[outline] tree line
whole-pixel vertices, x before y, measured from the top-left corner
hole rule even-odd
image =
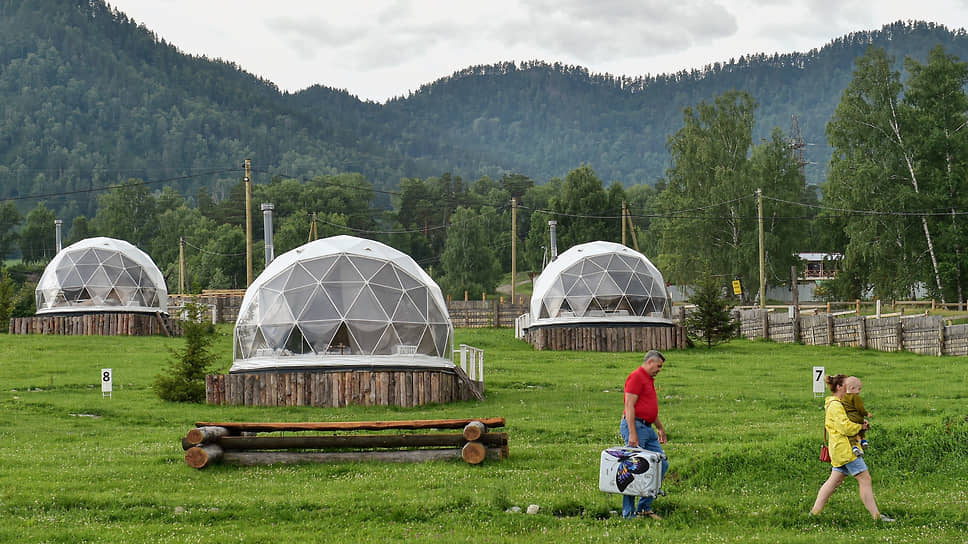
[[[520,241],[519,270],[538,273],[549,255],[548,220],[557,220],[559,249],[594,240],[620,241],[623,204],[631,211],[641,251],[656,263],[669,282],[687,284],[714,277],[755,285],[758,274],[758,205],[762,206],[768,284],[786,283],[797,251],[844,252],[841,273],[826,287],[843,300],[865,296],[908,297],[917,287],[942,300],[963,300],[968,232],[961,224],[968,212],[963,189],[968,168],[968,65],[936,46],[925,63],[905,58],[906,77],[893,68],[895,61],[883,49],[872,47],[859,62],[826,130],[834,149],[829,179],[820,189],[809,185],[783,131],[776,127],[768,139],[755,140],[756,101],[748,93],[734,90],[682,110],[682,127],[668,138],[669,165],[656,186],[606,184],[589,164],[574,167],[566,176],[537,183],[527,175],[482,176],[471,182],[453,174],[401,180],[398,191],[379,190],[362,175],[345,173],[298,179],[263,171],[269,181],[253,184],[254,215],[262,201],[275,204],[275,247],[278,255],[318,237],[344,233],[380,240],[412,256],[453,297],[492,291],[511,268],[511,237]],[[69,223],[67,243],[98,234],[125,239],[150,253],[172,286],[177,275],[180,239],[187,241],[188,284],[194,289],[245,287],[244,184],[239,178],[224,197],[215,198],[209,189],[185,196],[172,187],[154,188],[137,179],[131,179],[99,196],[93,217],[77,216]],[[42,202],[22,217],[11,200],[0,204],[0,249],[5,256],[18,247],[25,265],[40,266],[53,255],[53,212]],[[262,222],[253,217],[257,254],[261,254]],[[511,232],[512,201],[517,207],[517,230]],[[389,210],[373,204],[380,198],[391,202]]]

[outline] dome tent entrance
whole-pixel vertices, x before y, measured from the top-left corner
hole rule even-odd
[[[659,271],[644,255],[625,246],[610,242],[596,241],[574,246],[561,254],[545,268],[535,281],[531,304],[531,326],[596,322],[671,324],[670,299],[667,294],[664,279]]]
[[[111,312],[124,312],[167,313],[167,289],[163,275],[151,258],[145,253],[126,241],[103,237],[96,237],[80,241],[60,251],[47,266],[36,288],[36,314]]]
[[[381,367],[411,367],[452,368],[453,329],[440,288],[410,257],[380,242],[348,236],[335,236],[306,244],[273,260],[246,291],[235,327],[233,373],[314,368]]]

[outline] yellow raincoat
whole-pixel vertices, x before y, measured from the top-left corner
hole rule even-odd
[[[855,435],[861,430],[863,425],[849,421],[843,405],[837,397],[831,395],[825,399],[825,425],[828,435],[828,444],[832,467],[842,467],[857,458],[853,453],[848,437]]]

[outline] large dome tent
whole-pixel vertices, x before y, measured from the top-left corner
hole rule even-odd
[[[442,293],[436,283],[407,255],[380,242],[342,235],[311,242],[275,258],[249,287],[241,304],[234,335],[234,363],[229,373],[245,373],[286,370],[350,368],[452,368],[453,329]]]
[[[88,313],[100,312],[167,313],[167,289],[164,277],[154,262],[147,254],[128,242],[108,237],[95,237],[79,241],[58,252],[45,269],[35,290],[37,314]]]
[[[546,267],[535,281],[531,302],[531,326],[580,324],[585,323],[635,323],[665,325],[671,324],[671,303],[662,274],[643,254],[620,244],[603,241],[595,241],[575,246],[562,253]]]

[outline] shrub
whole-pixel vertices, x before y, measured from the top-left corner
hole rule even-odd
[[[730,312],[731,308],[723,297],[719,286],[709,277],[699,282],[689,302],[696,305],[696,309],[689,314],[685,319],[684,325],[688,335],[698,342],[704,342],[709,349],[715,344],[728,341],[737,335],[740,323]]]
[[[216,364],[216,356],[208,349],[214,339],[214,326],[203,319],[204,307],[195,300],[185,305],[185,315],[182,324],[185,340],[185,347],[181,350],[170,350],[173,356],[166,373],[156,376],[153,387],[157,395],[164,400],[176,402],[192,402],[199,403],[205,401],[205,376]]]

